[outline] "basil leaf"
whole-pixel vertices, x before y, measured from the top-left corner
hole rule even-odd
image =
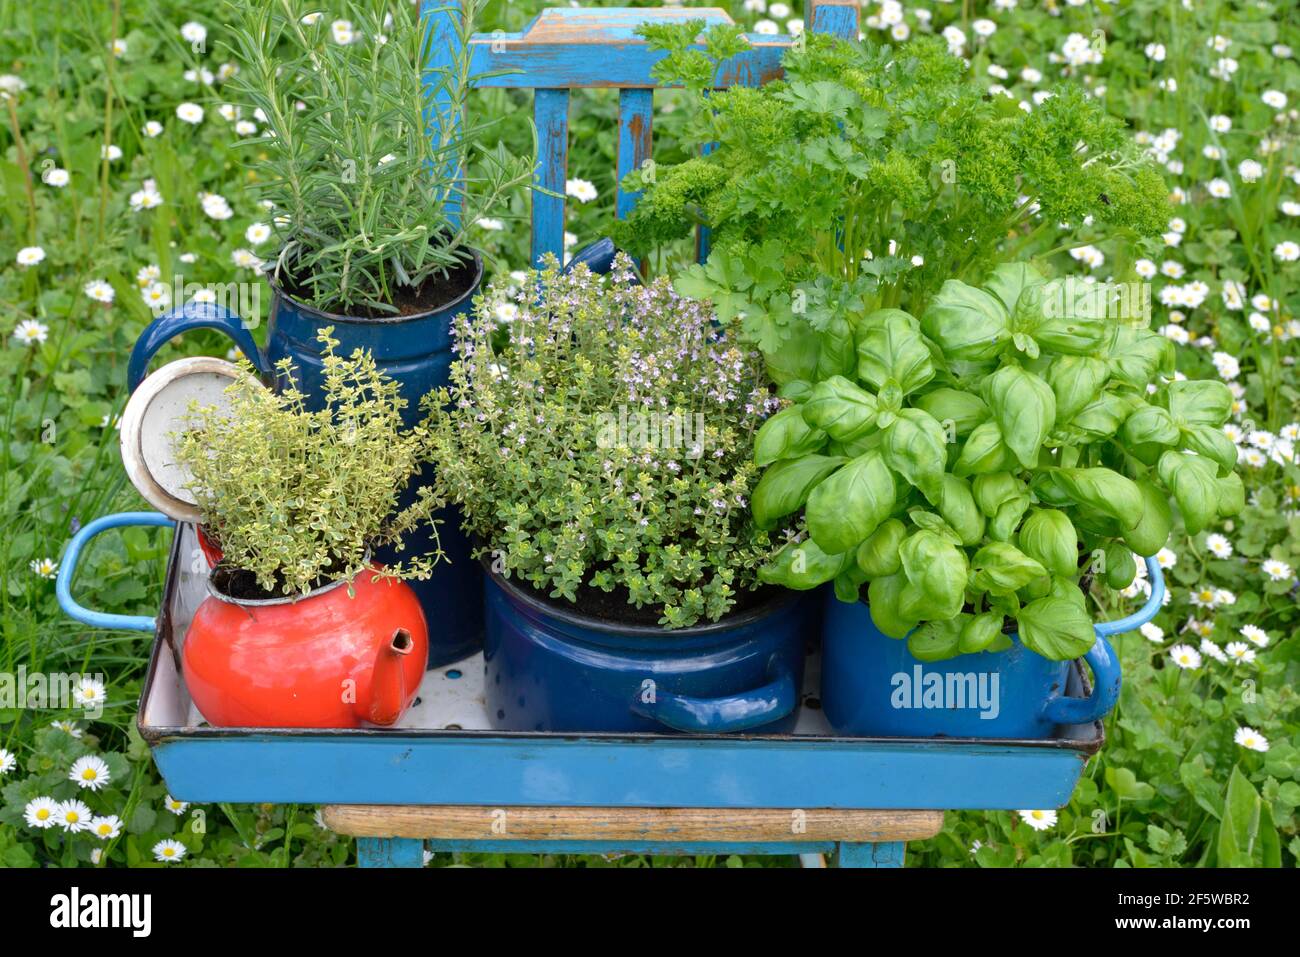
[[[1228,476],[1218,478],[1219,492],[1219,500],[1218,513],[1219,517],[1228,517],[1236,515],[1244,509],[1245,503],[1244,485],[1239,474],[1232,472]]]
[[[1158,373],[1165,371],[1173,373],[1173,343],[1164,336],[1123,323],[1112,323],[1107,325],[1110,331],[1106,351],[1112,376],[1137,389],[1143,389],[1155,380]]]
[[[874,426],[878,408],[877,398],[842,376],[834,376],[825,381],[817,383],[813,388],[809,398],[802,407],[805,421],[810,427],[824,431],[834,440],[844,442],[862,436]]]
[[[890,515],[895,505],[896,491],[894,479],[880,452],[872,451],[852,460],[816,486],[808,497],[805,513],[809,535],[827,552],[833,554],[854,549]]]
[[[1091,442],[1100,442],[1114,435],[1131,412],[1132,407],[1130,401],[1116,394],[1103,391],[1100,396],[1081,411],[1068,423],[1069,427],[1078,430]]]
[[[897,519],[889,519],[880,525],[858,548],[856,554],[856,563],[869,580],[897,573],[901,567],[899,547],[906,536],[906,528],[903,522]]]
[[[759,581],[796,590],[809,590],[832,580],[848,567],[853,561],[852,554],[827,554],[811,540],[799,542],[790,542],[770,561],[758,570]]]
[[[1160,478],[1171,492],[1179,507],[1188,534],[1196,534],[1214,520],[1218,513],[1220,489],[1217,480],[1217,466],[1211,460],[1201,456],[1168,451],[1161,456],[1157,467]]]
[[[998,356],[1011,337],[1008,310],[994,295],[954,279],[948,279],[931,300],[921,319],[921,327],[924,334],[938,345],[947,359],[954,360],[985,360]]]
[[[965,555],[958,547],[938,533],[926,530],[919,530],[907,538],[900,547],[900,557],[903,570],[911,589],[915,590],[915,598],[905,589],[900,600],[900,611],[907,617],[915,617],[919,620],[941,620],[954,618],[962,609],[969,570]]]
[[[999,427],[1004,441],[1024,467],[1033,469],[1037,464],[1040,450],[1056,419],[1056,397],[1049,385],[1037,376],[1017,366],[1009,365],[1001,368],[985,381],[985,396],[993,416]]]
[[[908,652],[920,661],[931,662],[943,660],[954,657],[960,653],[959,646],[963,622],[956,620],[949,621],[929,621],[922,625],[908,637]]]
[[[964,478],[951,474],[944,474],[940,498],[937,507],[942,517],[958,536],[962,544],[969,546],[979,543],[983,536],[985,527],[985,520],[974,499],[970,485]]]
[[[1064,512],[1056,509],[1033,509],[1025,520],[1017,537],[1017,543],[1022,552],[1037,561],[1051,573],[1066,577],[1075,575],[1078,570],[1079,557],[1077,532],[1069,518]]]
[[[913,406],[926,412],[947,430],[951,428],[951,434],[962,437],[967,435],[980,424],[988,420],[990,415],[987,405],[981,398],[972,393],[949,388],[939,388],[913,399]]]
[[[801,406],[792,406],[781,410],[767,419],[756,433],[754,444],[754,458],[756,465],[765,466],[777,460],[799,457],[819,451],[826,441],[826,433],[808,426],[804,419]]]
[[[861,596],[861,586],[868,580],[854,561],[850,561],[847,565],[833,580],[833,586],[837,599],[846,603],[852,603],[858,601]]]
[[[1004,617],[1000,612],[986,612],[978,615],[963,616],[964,622],[960,635],[958,649],[961,654],[976,653],[988,649],[1001,634]]]
[[[1180,431],[1171,414],[1163,408],[1143,403],[1126,418],[1120,433],[1120,438],[1128,446],[1152,445],[1170,447],[1177,445],[1181,438]]]
[[[1182,437],[1187,448],[1214,461],[1220,468],[1224,474],[1231,473],[1237,463],[1238,454],[1236,445],[1223,432],[1221,427],[1207,424],[1184,426]]]
[[[1166,544],[1173,525],[1172,511],[1166,495],[1151,482],[1139,479],[1136,483],[1143,501],[1143,509],[1140,519],[1135,525],[1124,530],[1122,536],[1126,545],[1139,555],[1146,557],[1153,556]]]
[[[1231,392],[1225,384],[1214,380],[1175,380],[1167,385],[1165,396],[1170,413],[1180,424],[1195,425],[1222,426],[1229,417],[1233,400]]]
[[[931,380],[935,373],[930,352],[922,340],[918,323],[910,314],[897,309],[883,309],[872,313],[860,321],[856,331],[857,376],[879,390],[890,380],[896,382],[905,394],[910,393]]]
[[[1005,470],[1016,465],[1016,457],[1003,441],[1001,431],[996,422],[991,420],[976,427],[971,433],[963,447],[953,468],[953,473],[959,476],[964,476]]]
[[[899,613],[899,599],[902,591],[908,585],[904,574],[898,573],[872,580],[868,588],[868,599],[870,615],[874,624],[886,636],[897,639],[904,638],[917,624],[916,620],[908,620]]]
[[[1003,594],[1013,593],[1048,572],[1040,563],[1026,555],[1013,545],[1005,542],[992,542],[981,548],[972,559],[973,576],[972,583],[977,590]]]
[[[1105,565],[1105,577],[1107,585],[1112,588],[1118,590],[1128,587],[1132,582],[1136,574],[1136,563],[1131,549],[1119,543],[1111,542],[1106,545],[1103,554]]]
[[[936,503],[940,497],[947,456],[946,435],[939,423],[919,409],[902,409],[891,426],[885,430],[882,450],[886,464],[913,486],[920,489],[930,503]]]
[[[820,380],[839,375],[849,376],[854,372],[856,361],[854,338],[854,332],[847,319],[838,315],[831,317],[819,332],[820,340],[816,378]]]
[[[983,284],[984,289],[998,298],[1009,314],[1015,311],[1024,291],[1027,287],[1036,286],[1043,283],[1043,276],[1027,263],[1021,262],[1001,263]]]
[[[847,461],[837,456],[808,455],[801,458],[780,460],[768,467],[757,484],[751,498],[751,511],[757,525],[764,529],[774,528],[781,518],[797,510],[804,505],[815,486]]]
[[[1032,335],[1041,347],[1051,352],[1070,355],[1090,355],[1098,350],[1106,338],[1106,323],[1098,319],[1078,318],[1050,318],[1033,330]],[[1044,296],[1052,293],[1045,291]]]
[[[781,385],[777,391],[778,396],[788,400],[797,405],[804,403],[810,395],[813,387],[813,382],[801,379],[795,379]]]
[[[796,381],[812,381],[816,379],[821,342],[819,334],[806,323],[796,322],[786,327],[787,337],[779,342],[779,347],[771,351],[764,351],[765,364],[768,374],[772,381],[781,386]],[[703,298],[710,298],[706,292]],[[720,320],[726,321],[719,315]]]
[[[1063,598],[1049,595],[1029,603],[1021,608],[1017,621],[1019,637],[1024,647],[1050,660],[1061,661],[1074,659],[1088,652],[1096,641],[1094,626],[1086,610],[1075,603]]]
[[[1072,500],[1114,518],[1125,528],[1132,527],[1140,520],[1143,510],[1143,500],[1136,484],[1131,480],[1107,467],[1056,469],[1052,474],[1055,481]]]
[[[1055,358],[1048,368],[1046,379],[1056,399],[1056,418],[1065,423],[1098,398],[1108,378],[1107,362],[1094,357],[1065,355]]]

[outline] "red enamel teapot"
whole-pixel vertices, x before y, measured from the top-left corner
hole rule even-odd
[[[402,581],[377,577],[368,570],[360,573],[351,584],[340,580],[301,597],[249,600],[230,597],[209,580],[209,596],[201,603],[183,640],[182,660],[185,683],[198,710],[211,725],[221,727],[343,728],[393,725],[410,706],[426,668],[428,627],[415,592]]]

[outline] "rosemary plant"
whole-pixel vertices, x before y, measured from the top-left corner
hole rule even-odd
[[[394,3],[383,0],[347,0],[338,5],[339,19],[321,14],[318,0],[231,0],[233,51],[242,68],[231,83],[241,109],[254,111],[262,135],[243,142],[252,188],[271,205],[279,252],[274,268],[276,281],[315,307],[392,314],[420,301],[419,291],[427,281],[449,278],[473,257],[466,243],[466,225],[504,204],[507,193],[531,180],[530,160],[484,144],[491,122],[469,122],[463,107],[472,81],[467,40],[486,0],[463,0],[457,5]]]

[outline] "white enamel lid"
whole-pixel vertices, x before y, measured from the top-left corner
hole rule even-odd
[[[187,487],[191,477],[188,471],[174,462],[173,445],[175,434],[185,430],[193,401],[202,407],[229,408],[230,400],[224,391],[240,375],[238,366],[225,360],[209,357],[193,357],[172,362],[156,370],[143,381],[130,398],[122,416],[120,436],[122,458],[129,478],[143,497],[162,512],[177,520],[198,523],[203,518],[195,506],[196,500]]]

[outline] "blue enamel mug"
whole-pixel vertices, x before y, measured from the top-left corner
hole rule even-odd
[[[1053,661],[1030,651],[1012,634],[1012,647],[1003,651],[960,655],[940,661],[923,662],[909,653],[907,640],[888,638],[875,627],[866,602],[841,603],[828,588],[823,623],[822,703],[827,719],[836,733],[852,736],[1042,739],[1052,737],[1059,726],[1083,724],[1100,719],[1114,707],[1120,692],[1122,667],[1107,637],[1140,627],[1154,617],[1163,603],[1165,583],[1157,560],[1145,559],[1152,593],[1142,608],[1125,618],[1095,625],[1096,641],[1085,657],[1093,673],[1092,690],[1086,699],[1065,695],[1071,661]]]

